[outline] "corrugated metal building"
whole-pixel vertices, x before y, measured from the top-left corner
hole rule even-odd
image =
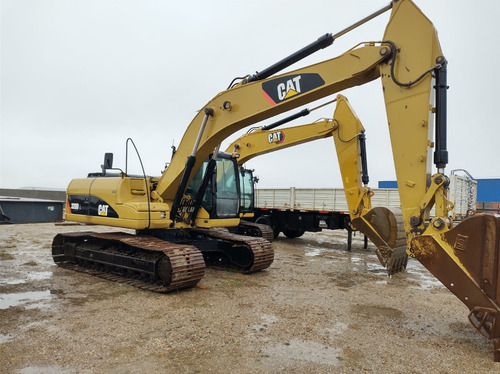
[[[49,200],[29,198],[14,197],[0,196],[0,222],[5,223],[30,223],[53,222],[62,221],[63,217],[63,213],[64,201],[56,200]]]
[[[51,200],[57,200],[55,201],[65,200],[66,191],[64,190],[49,189],[29,188],[12,189],[4,188],[0,188],[0,196],[15,197],[29,198]]]

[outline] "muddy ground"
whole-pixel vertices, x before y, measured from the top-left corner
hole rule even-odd
[[[57,226],[53,224],[0,225],[0,373],[300,373],[485,373],[500,372],[500,363],[493,363],[492,343],[477,332],[467,320],[468,309],[436,280],[415,260],[411,260],[406,272],[388,278],[376,259],[373,246],[363,250],[361,237],[355,237],[352,252],[346,252],[346,231],[307,233],[301,238],[292,240],[281,237],[274,241],[275,261],[268,270],[251,275],[208,269],[199,287],[166,295],[161,295],[59,268],[53,264],[50,253],[51,240],[56,233],[90,229],[84,226]],[[94,231],[109,231],[109,228],[92,226]]]

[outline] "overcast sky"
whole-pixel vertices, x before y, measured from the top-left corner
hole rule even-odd
[[[175,1],[125,0],[0,0],[1,23],[0,78],[0,188],[35,187],[65,189],[71,179],[85,177],[89,171],[99,171],[105,151],[115,153],[115,166],[125,167],[125,140],[131,136],[136,143],[148,174],[157,176],[170,159],[172,144],[178,145],[185,129],[200,108],[219,92],[224,90],[233,78],[261,70],[315,40],[325,33],[335,33],[388,4],[389,0],[307,0],[248,0]],[[448,146],[450,162],[447,171],[466,168],[475,178],[500,177],[500,136],[498,115],[500,78],[498,71],[500,53],[496,44],[500,29],[500,0],[416,0],[417,4],[437,28],[443,52],[449,62],[448,79]],[[259,187],[342,187],[332,139],[325,139],[254,159],[247,164],[260,178]],[[371,186],[376,188],[378,180],[395,180],[381,85],[379,80],[344,92],[366,128]],[[293,68],[334,57],[362,41],[381,40],[389,12],[336,41],[333,45],[297,64]],[[332,105],[292,124],[311,122],[320,117],[331,117],[334,109]],[[133,154],[128,171],[140,172]],[[241,130],[223,143],[223,148],[246,131]]]

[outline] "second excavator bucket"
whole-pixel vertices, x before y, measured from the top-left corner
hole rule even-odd
[[[401,210],[399,209],[390,209],[383,207],[375,207],[360,217],[353,219],[352,223],[355,228],[359,230],[371,240],[377,247],[376,254],[381,264],[387,269],[387,273],[391,275],[401,271],[406,268],[408,257],[406,250],[406,238]]]
[[[500,218],[493,215],[484,214],[469,217],[447,232],[419,236],[412,239],[411,244],[411,250],[417,259],[438,279],[468,307],[470,312],[469,319],[476,329],[494,342],[494,361],[500,361],[500,290]]]

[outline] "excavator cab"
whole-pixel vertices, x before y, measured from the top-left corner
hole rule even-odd
[[[204,216],[208,215],[210,219],[239,218],[240,208],[239,189],[240,187],[238,166],[236,160],[232,158],[230,154],[220,153],[212,164],[212,157],[204,162],[195,174],[186,191],[190,201],[193,201],[194,213]],[[201,207],[205,212],[200,212]]]
[[[247,169],[240,167],[239,175],[240,177],[240,212],[242,217],[246,217],[253,216],[254,208],[254,184],[256,180],[253,175],[253,170]]]

